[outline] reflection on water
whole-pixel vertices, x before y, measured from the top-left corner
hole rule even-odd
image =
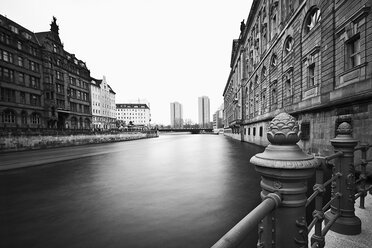
[[[258,147],[236,141],[218,135],[174,135],[151,139],[102,145],[101,150],[109,149],[114,152],[101,155],[9,172],[1,172],[0,177],[0,247],[209,247],[259,203],[259,177],[248,162],[251,156],[261,151]],[[247,247],[255,247],[257,238],[256,231],[252,231],[246,242]]]

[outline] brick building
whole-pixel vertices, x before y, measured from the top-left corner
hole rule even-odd
[[[25,28],[1,15],[0,16],[0,127],[10,127],[31,128],[46,127],[44,122],[45,114],[42,77],[43,77],[41,53],[41,47],[33,33]]]
[[[261,145],[267,145],[266,130],[271,119],[279,113],[285,111],[295,116],[299,121],[302,134],[300,144],[306,152],[327,154],[331,152],[330,139],[334,137],[336,125],[341,121],[347,121],[352,124],[355,138],[363,142],[372,143],[372,76],[372,44],[370,40],[372,29],[371,1],[341,1],[300,0],[296,1],[254,0],[247,21],[241,23],[239,38],[233,41],[231,61],[231,70],[223,93],[224,99],[224,122],[226,134],[237,139]]]

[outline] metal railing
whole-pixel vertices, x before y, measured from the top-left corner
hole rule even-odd
[[[335,153],[326,157],[316,157],[305,154],[296,144],[299,140],[297,121],[290,115],[283,113],[275,117],[270,124],[267,136],[270,144],[263,153],[258,154],[251,158],[251,162],[255,165],[256,170],[261,176],[261,192],[262,202],[217,242],[212,248],[224,248],[237,247],[246,237],[249,231],[258,227],[259,238],[256,247],[274,247],[278,248],[291,247],[308,247],[308,234],[314,227],[314,232],[311,238],[311,247],[323,248],[325,244],[325,236],[329,230],[346,235],[354,235],[361,233],[361,221],[355,214],[355,200],[359,198],[360,208],[364,208],[366,194],[372,187],[366,184],[367,175],[366,166],[372,159],[367,160],[367,152],[372,146],[368,144],[361,144],[356,148],[358,141],[352,138],[351,126],[345,121],[338,126],[336,137],[330,141]],[[315,174],[315,183],[312,193],[307,199],[306,195],[307,187],[307,180]],[[305,218],[307,209],[314,200],[315,206],[312,214],[313,218],[307,226]],[[354,155],[355,151],[361,151],[361,162],[354,166]],[[331,196],[328,201],[324,203],[326,190],[331,189]],[[360,166],[360,174],[356,180],[355,166]],[[332,170],[332,177],[325,179],[327,170]]]

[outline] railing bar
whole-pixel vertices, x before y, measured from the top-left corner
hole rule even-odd
[[[327,161],[327,162],[343,155],[343,153],[344,152],[340,151],[336,153],[326,157],[324,157],[325,161]]]
[[[325,227],[323,228],[322,232],[322,236],[325,236],[328,231],[340,215],[340,213],[336,214],[338,215],[335,215],[333,219],[329,221]]]
[[[320,192],[317,190],[313,192],[313,193],[307,200],[305,207],[307,207],[311,202]]]
[[[314,217],[311,223],[310,223],[308,227],[308,231],[309,233],[314,226],[318,219],[317,217]]]
[[[357,192],[359,193],[355,194],[354,199],[357,200],[362,194],[362,192]]]
[[[333,178],[331,178],[323,184],[324,187],[328,186],[331,182],[335,180],[342,175],[340,174],[342,173],[337,173],[333,176],[331,177]]]
[[[238,223],[231,229],[219,240],[211,248],[227,248],[236,247],[245,239],[248,232],[257,226],[259,222],[280,204],[281,198],[280,196],[274,193],[270,193],[267,198],[263,200],[260,204],[247,215]]]
[[[336,193],[335,196],[330,199],[330,201],[329,201],[323,206],[322,211],[324,212],[329,208],[331,203],[340,196],[338,195],[340,194]]]

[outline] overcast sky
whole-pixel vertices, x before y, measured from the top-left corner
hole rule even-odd
[[[54,15],[60,28],[60,37],[66,50],[85,62],[90,70],[91,76],[100,79],[105,74],[108,83],[116,93],[116,103],[122,103],[130,99],[146,98],[151,104],[152,123],[170,124],[170,102],[177,101],[183,105],[184,118],[198,122],[198,97],[205,95],[210,98],[211,116],[223,102],[222,94],[229,74],[232,40],[238,38],[240,31],[240,22],[247,19],[252,0],[110,0],[1,0],[1,14],[34,32],[50,31],[50,24]]]

